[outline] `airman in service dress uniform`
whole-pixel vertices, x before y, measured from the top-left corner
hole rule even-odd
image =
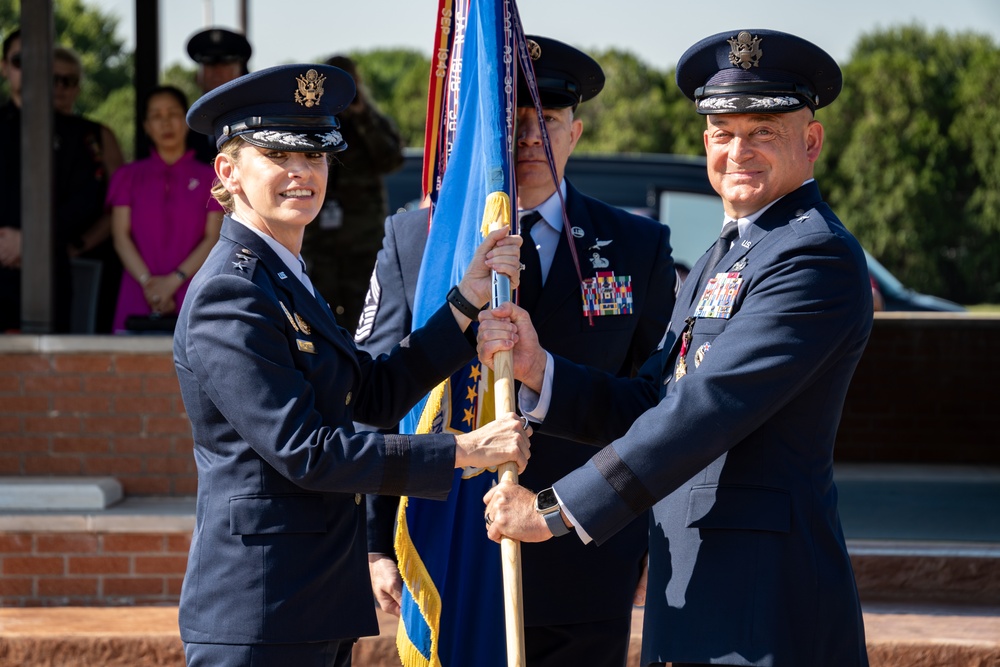
[[[543,421],[544,431],[607,445],[582,466],[537,494],[506,483],[487,495],[488,535],[541,541],[573,525],[578,535],[560,538],[604,542],[651,506],[649,573],[643,633],[642,664],[866,667],[868,663],[861,608],[838,513],[832,452],[846,392],[872,327],[872,298],[863,250],[825,202],[812,176],[824,137],[813,111],[832,102],[842,87],[841,71],[821,48],[796,36],[769,30],[736,30],[709,37],[690,48],[678,62],[677,83],[707,121],[705,143],[710,181],[723,198],[727,220],[718,258],[708,252],[696,263],[680,291],[661,352],[645,364],[637,380],[613,378],[547,353],[534,342],[530,322],[510,306],[480,325],[481,358],[514,344],[509,334],[516,327],[515,374],[530,390],[521,395],[521,408]]]
[[[532,242],[521,249],[526,269],[521,273],[520,303],[527,308],[547,349],[613,374],[628,376],[640,367],[663,336],[673,304],[675,275],[667,226],[627,212],[583,194],[561,176],[583,128],[573,113],[579,104],[595,97],[604,86],[604,71],[592,57],[567,44],[547,37],[526,35],[560,182],[553,181],[531,95],[520,76],[515,164],[521,233]],[[643,515],[624,528],[602,549],[568,540],[521,545],[526,655],[528,667],[560,666],[573,664],[624,665],[627,659],[634,596],[647,550],[646,520]],[[389,217],[366,311],[356,335],[360,346],[374,354],[388,350],[410,331],[417,277],[427,237],[427,211],[419,210]],[[520,480],[527,488],[542,489],[588,460],[593,448],[540,432],[533,437],[532,462]],[[369,544],[372,552],[387,555],[372,565],[377,597],[393,595],[377,568],[384,567],[393,575],[393,521],[398,503],[395,498],[369,497]],[[470,584],[451,582],[466,593],[460,597],[463,608],[441,610],[442,642],[463,631],[463,623],[486,603]],[[484,551],[499,552],[484,536],[456,535],[456,544],[482,540]],[[454,667],[473,658],[448,654],[449,647],[442,647],[442,660]],[[503,655],[478,658],[478,665],[503,664]],[[565,199],[566,219],[564,223],[558,188]],[[574,249],[584,283],[574,267]],[[469,500],[478,506],[480,493]]]

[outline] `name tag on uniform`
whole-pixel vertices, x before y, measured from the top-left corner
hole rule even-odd
[[[585,279],[582,284],[583,312],[584,316],[629,315],[633,313],[633,296],[630,275],[622,276],[616,276],[611,272],[597,272],[593,278]]]
[[[296,339],[296,343],[299,350],[306,353],[313,354],[317,354],[313,343],[310,341],[300,339]]]
[[[740,273],[736,272],[718,273],[709,280],[696,308],[695,317],[728,319],[732,314],[732,307],[742,286],[743,279]]]

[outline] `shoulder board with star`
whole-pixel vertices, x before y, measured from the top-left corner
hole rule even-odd
[[[237,247],[227,260],[226,264],[223,269],[223,273],[235,275],[239,275],[251,279],[256,268],[258,257],[249,250],[245,248],[241,248]]]
[[[830,227],[828,222],[816,208],[810,209],[798,209],[793,212],[789,221],[791,227],[799,236],[815,233],[824,233],[829,231]]]

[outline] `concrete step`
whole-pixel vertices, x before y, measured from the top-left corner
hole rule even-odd
[[[848,540],[848,547],[860,596],[863,602],[903,602],[970,605],[1000,607],[1000,544],[988,543],[882,540]]]
[[[130,607],[100,608],[60,607],[41,608],[0,609],[0,667],[184,667],[184,657],[178,630],[176,607]],[[967,605],[867,604],[864,612],[871,667],[982,667],[1000,665],[1000,607],[976,607]],[[399,667],[395,646],[396,618],[379,612],[380,636],[361,639],[355,648],[353,664],[357,667]],[[641,638],[642,608],[636,608],[633,618],[633,636],[629,667],[638,667]]]
[[[33,510],[68,510],[73,511],[102,510],[120,501],[124,497],[121,483],[113,477],[50,477],[1,476],[0,481],[0,511]]]

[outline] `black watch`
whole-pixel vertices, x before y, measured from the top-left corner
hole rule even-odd
[[[451,288],[446,297],[447,302],[451,304],[463,314],[471,320],[476,321],[481,308],[475,306],[462,295],[457,285]]]
[[[553,488],[542,489],[535,495],[535,510],[542,515],[550,531],[555,538],[566,534],[570,532],[570,528],[566,526],[561,513],[559,503]]]

